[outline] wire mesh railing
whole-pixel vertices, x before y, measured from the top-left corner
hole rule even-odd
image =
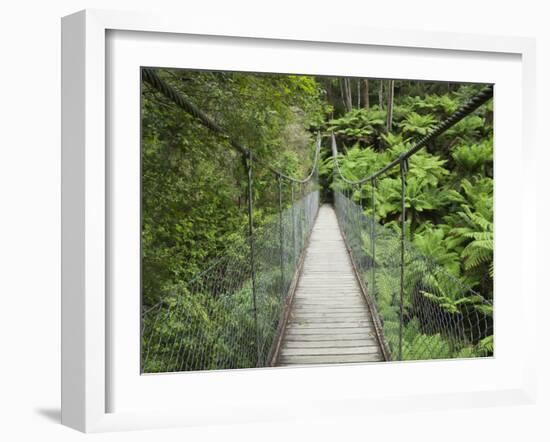
[[[392,360],[440,359],[488,356],[491,352],[487,344],[493,334],[492,304],[421,253],[408,240],[402,244],[402,237],[391,229],[377,223],[372,216],[367,216],[361,206],[353,202],[339,190],[335,190],[335,203],[337,216],[359,276],[364,282],[375,308],[376,319],[380,323],[385,341]],[[403,260],[400,254],[403,246]],[[403,268],[403,280],[401,274]]]
[[[319,206],[319,190],[312,186],[313,190],[282,209],[270,220],[254,230],[254,265],[252,269],[250,240],[225,252],[223,257],[191,282],[174,286],[172,291],[158,304],[144,312],[142,316],[142,373],[149,373],[259,367],[269,365],[294,276],[302,253],[307,244]]]

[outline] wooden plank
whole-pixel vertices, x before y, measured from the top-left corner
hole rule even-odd
[[[331,310],[329,311],[316,310],[316,311],[309,310],[305,311],[295,311],[291,314],[291,319],[305,319],[303,320],[312,319],[338,319],[343,320],[352,319],[350,320],[362,319],[367,320],[368,318],[365,311],[350,311],[336,312]]]
[[[327,311],[328,310],[336,313],[355,312],[360,311],[364,312],[366,307],[364,304],[354,303],[349,304],[345,303],[316,302],[315,302],[311,303],[298,303],[293,306],[293,312],[296,312],[296,314],[300,314],[304,312],[311,312],[311,313]]]
[[[372,346],[378,346],[378,342],[375,338],[359,339],[350,339],[348,340],[332,338],[325,340],[301,340],[296,340],[287,340],[285,343],[285,349],[300,348],[328,348],[337,347],[344,348],[349,347]]]
[[[324,310],[316,309],[309,309],[293,310],[290,318],[317,319],[328,319],[333,318],[344,319],[370,319],[366,311],[363,308],[363,311],[351,311],[333,310],[329,307]]]
[[[350,318],[334,317],[330,318],[312,317],[307,318],[301,317],[291,317],[288,323],[288,327],[299,326],[310,326],[314,325],[322,327],[326,326],[331,328],[338,327],[344,328],[351,327],[370,327],[373,323],[370,318],[360,317]]]
[[[316,321],[295,319],[297,320],[290,320],[288,324],[289,329],[330,328],[328,329],[343,328],[360,328],[364,327],[368,328],[372,328],[372,321],[366,320],[350,320],[346,321],[340,320],[320,320]]]
[[[301,284],[297,286],[301,293],[314,293],[323,294],[327,296],[335,296],[349,294],[353,294],[360,293],[360,288],[355,284],[341,284],[331,283],[327,282],[326,284],[318,281],[314,284],[309,284],[306,282],[301,282]],[[326,277],[319,277],[316,279],[322,278],[324,279]]]
[[[315,306],[304,309],[296,308],[294,309],[292,317],[297,318],[315,319],[319,318],[340,317],[351,317],[364,318],[368,318],[368,316],[365,316],[364,307],[355,309],[345,308],[338,308],[334,306]],[[326,309],[330,309],[330,313],[326,313]]]
[[[299,328],[295,326],[290,326],[292,327],[287,327],[287,336],[300,335],[327,335],[335,337],[341,335],[353,335],[370,336],[374,336],[374,327],[354,327],[314,328]]]
[[[307,284],[311,287],[327,287],[325,286],[334,287],[355,287],[355,280],[350,278],[337,278],[336,276],[328,275],[326,273],[324,274],[312,275],[310,276],[306,274],[300,279],[300,284],[305,285]],[[322,281],[328,285],[320,284],[319,278],[325,279]],[[326,277],[330,276],[330,280]]]
[[[297,315],[301,314],[302,312],[306,313],[325,313],[329,308],[331,312],[333,312],[337,314],[342,313],[358,313],[365,314],[364,305],[360,304],[349,306],[344,304],[344,305],[325,303],[327,304],[321,304],[295,305],[293,311]]]
[[[292,318],[288,324],[289,328],[297,327],[324,328],[339,328],[362,327],[371,327],[373,323],[370,319],[350,318],[352,319],[331,318],[327,319],[317,318]]]
[[[292,316],[288,319],[290,324],[332,324],[336,323],[341,324],[346,324],[347,327],[351,324],[355,325],[360,324],[372,324],[372,320],[368,317],[360,316],[351,317],[345,316]]]
[[[341,333],[335,334],[331,333],[327,334],[303,334],[298,333],[294,334],[285,334],[285,344],[292,341],[297,342],[319,342],[335,340],[335,341],[358,340],[369,340],[375,338],[374,333],[366,332],[368,333]]]
[[[382,360],[381,354],[368,354],[334,355],[306,355],[280,356],[280,365],[290,365],[288,364],[297,365],[319,364],[338,363],[348,363],[371,362],[378,362]]]
[[[315,321],[309,320],[290,320],[287,326],[289,331],[293,330],[297,330],[309,328],[320,329],[329,329],[333,330],[338,329],[360,328],[373,329],[373,322],[370,320],[354,320],[344,321],[340,320],[335,322],[336,321],[325,321],[319,320]]]
[[[363,301],[355,300],[351,300],[347,301],[343,300],[327,300],[305,299],[301,299],[297,300],[294,306],[298,308],[302,307],[321,306],[333,307],[356,308],[363,308],[367,307]]]
[[[372,346],[345,347],[341,347],[305,348],[283,348],[281,355],[282,357],[289,356],[302,356],[319,355],[317,356],[326,355],[344,355],[367,354],[374,354],[379,355],[379,348],[377,344]]]
[[[362,300],[361,292],[357,288],[349,289],[343,292],[324,292],[319,290],[313,291],[307,290],[303,288],[296,288],[299,292],[300,297],[314,297],[325,298],[328,300],[338,300],[351,299]]]
[[[366,306],[365,302],[357,299],[342,300],[338,299],[329,300],[309,298],[300,298],[294,305],[297,307],[306,307],[318,305],[324,306],[345,307],[351,307],[356,308],[360,307],[365,308]]]
[[[360,292],[351,291],[351,290],[344,294],[323,293],[319,292],[310,292],[298,289],[300,292],[300,299],[307,299],[328,300],[326,301],[335,300],[346,300],[350,301],[355,300],[360,300],[361,298]]]
[[[321,272],[316,274],[308,273],[307,269],[304,269],[301,276],[300,281],[301,285],[310,284],[313,286],[320,286],[319,281],[320,278],[324,280],[324,282],[333,286],[339,286],[340,284],[350,286],[354,286],[355,281],[351,278],[341,278],[335,275],[348,271],[343,269],[338,271],[337,273],[330,273],[326,271]],[[311,259],[311,257],[306,254],[306,259]],[[342,259],[343,257],[339,258]]]

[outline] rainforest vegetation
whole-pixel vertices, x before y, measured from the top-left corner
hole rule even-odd
[[[335,179],[330,140],[331,133],[335,134],[339,151],[338,161],[342,173],[351,180],[363,178],[379,169],[405,151],[481,89],[485,85],[401,80],[390,80],[158,69],[158,75],[219,124],[230,137],[250,149],[256,157],[291,176],[304,177],[311,168],[317,133],[322,135],[321,162],[319,180],[323,201],[331,202],[335,191],[343,192],[386,229],[399,235],[401,218],[401,184],[397,167],[380,177],[376,182],[374,211],[368,199],[373,195],[371,183],[350,187]],[[142,122],[142,302],[144,311],[174,299],[186,283],[196,278],[229,250],[236,250],[246,243],[248,229],[246,168],[242,156],[230,147],[229,140],[211,131],[144,81],[141,94]],[[493,277],[493,166],[492,99],[410,158],[406,191],[406,238],[408,245],[470,291],[427,290],[422,293],[435,307],[451,315],[475,308],[492,321]],[[278,217],[277,179],[266,167],[254,167],[253,191],[255,224],[260,228]],[[442,352],[441,356],[485,356],[493,353],[491,332],[477,336],[471,347]],[[411,314],[406,332],[408,358],[414,359],[414,338],[425,331]],[[197,327],[212,328],[205,315],[194,319]],[[284,206],[290,206],[290,188],[283,191]],[[239,366],[253,366],[253,362],[239,361]],[[370,247],[367,237],[363,245],[367,254]],[[190,303],[188,308],[198,308],[197,303]]]

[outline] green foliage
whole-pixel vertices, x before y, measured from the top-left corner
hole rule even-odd
[[[453,139],[461,141],[461,142],[470,143],[484,135],[484,120],[480,116],[473,114],[463,119],[446,131],[442,139]]]
[[[225,250],[241,242],[246,230],[246,184],[242,158],[230,148],[226,140],[203,126],[193,117],[144,83],[142,93],[142,279],[144,306],[155,305],[174,284],[190,280]],[[162,78],[217,122],[232,137],[253,150],[257,157],[276,164],[289,175],[303,175],[311,166],[313,137],[309,130],[320,125],[328,107],[321,99],[322,92],[314,77],[285,75],[262,75],[226,72],[191,71],[163,69],[157,71]],[[258,222],[274,210],[277,195],[273,188],[272,177],[266,170],[257,169],[253,189],[258,211]]]
[[[368,109],[363,108],[359,109],[354,109],[343,116],[339,118],[329,121],[327,129],[338,135],[342,135],[347,139],[356,140],[368,140],[370,136],[381,130],[385,124],[385,112],[380,110],[375,106]]]
[[[417,98],[414,104],[414,109],[418,111],[424,111],[436,115],[439,119],[443,119],[449,116],[459,108],[459,102],[448,94],[442,95],[430,95],[422,99]]]
[[[453,194],[456,202],[456,210],[444,218],[447,224],[445,227],[451,242],[460,252],[464,268],[472,280],[479,280],[478,285],[492,285],[492,281],[488,282],[486,276],[493,277],[493,253],[494,243],[493,239],[492,178],[477,178],[473,183],[466,179],[462,180],[461,186],[462,192]],[[488,295],[492,298],[492,287]]]
[[[415,112],[410,112],[403,121],[399,123],[399,127],[406,136],[423,136],[427,134],[436,126],[437,120],[434,116],[430,114],[422,115]]]
[[[493,353],[491,332],[493,309],[489,301],[493,296],[493,168],[492,103],[488,103],[458,123],[409,159],[405,195],[405,236],[410,241],[405,250],[404,292],[403,359],[410,359],[489,356]],[[372,183],[365,183],[359,191],[341,182],[334,187],[348,193],[357,204],[360,197],[365,206],[364,215],[372,216],[384,226],[376,236],[376,281],[369,270],[364,275],[373,293],[379,314],[383,322],[384,334],[394,358],[398,356],[400,321],[398,305],[400,282],[401,184],[399,168],[395,167],[376,180],[374,212],[371,205]],[[464,102],[479,90],[480,86],[470,85],[442,93],[395,97],[393,132],[387,132],[382,127],[366,141],[356,145],[339,158],[340,169],[347,178],[355,180],[374,172],[409,149],[418,138],[430,132],[438,122],[452,114]],[[445,325],[462,323],[468,339],[458,342],[444,333]],[[363,237],[362,253],[369,256],[372,244],[367,232]],[[488,336],[481,335],[474,325],[478,321],[484,322]],[[439,322],[420,316],[423,310],[439,318]],[[346,128],[338,126],[344,134]]]
[[[493,254],[493,190],[492,174],[493,152],[492,125],[481,117],[492,110],[492,104],[487,104],[471,115],[462,120],[428,146],[410,158],[406,181],[406,193],[405,197],[407,237],[419,247],[425,255],[444,266],[449,272],[465,283],[483,292],[488,299],[492,298]],[[478,86],[464,86],[447,94],[406,97],[396,102],[403,114],[396,126],[398,131],[387,133],[381,129],[377,132],[380,142],[377,148],[357,144],[339,159],[340,168],[345,176],[352,180],[358,179],[372,173],[410,148],[414,139],[429,132],[441,118],[447,117],[462,103],[478,90]],[[378,179],[375,194],[375,218],[392,229],[400,230],[401,200],[401,182],[397,166]],[[372,187],[370,182],[363,185],[359,193],[355,188],[352,196],[357,203],[360,198],[370,202]],[[373,215],[371,206],[366,204],[365,214]],[[326,158],[325,171],[330,169],[330,159]],[[346,185],[340,182],[339,188],[346,189]],[[342,124],[347,120],[341,117],[338,121]],[[447,149],[452,140],[451,150]]]
[[[426,359],[427,357],[431,359],[442,359],[452,357],[453,353],[452,348],[448,341],[443,338],[440,334],[427,335],[422,332],[418,319],[413,319],[406,324],[403,334],[403,359],[408,360]]]
[[[493,155],[493,137],[482,140],[479,144],[462,144],[454,148],[452,153],[452,157],[456,165],[456,172],[462,176],[470,176],[478,174],[490,175],[487,171],[492,169]]]
[[[436,227],[429,223],[427,223],[422,226],[421,232],[414,235],[413,244],[421,254],[429,258],[434,262],[447,270],[452,276],[459,277],[460,273],[460,268],[459,255],[457,251],[449,248],[449,244],[445,240],[445,231],[440,227]]]

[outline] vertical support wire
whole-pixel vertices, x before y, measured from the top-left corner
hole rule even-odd
[[[300,183],[300,215],[299,219],[300,223],[300,254],[303,249],[305,241],[304,223],[305,217],[306,206],[305,203],[305,187],[303,183]]]
[[[402,356],[403,325],[403,314],[404,292],[404,267],[405,249],[406,209],[405,205],[406,185],[406,181],[405,177],[406,171],[406,160],[401,159],[400,164],[401,186],[401,245],[400,268],[400,303],[399,307],[400,311],[399,318],[400,316],[399,331],[399,355],[398,359],[402,360]]]
[[[371,195],[372,215],[371,224],[371,255],[372,263],[371,261],[372,279],[372,295],[373,299],[376,299],[376,235],[376,205],[375,200],[376,184],[376,180],[372,178],[371,184],[372,188]]]
[[[294,188],[294,182],[292,182],[291,185],[291,204],[292,226],[292,232],[293,254],[293,265],[295,268],[296,262],[296,236],[295,215]]]
[[[255,255],[253,211],[253,191],[252,186],[253,182],[252,171],[252,158],[251,153],[249,150],[246,156],[247,172],[248,196],[248,214],[249,232],[250,254],[250,267],[251,273],[252,293],[253,311],[256,336],[257,358],[257,366],[261,366],[261,359],[260,340],[258,326],[257,308],[256,289]]]
[[[284,255],[283,232],[283,219],[282,196],[282,179],[280,175],[277,175],[278,179],[278,186],[279,208],[279,229],[280,263],[280,271],[281,273],[280,278],[281,278],[280,282],[281,298],[283,299],[285,295],[285,284],[284,261]]]
[[[363,238],[362,236],[364,228],[364,221],[363,198],[363,184],[358,184],[359,198],[359,204],[358,217],[357,215],[358,221],[358,250],[362,249],[363,242]],[[362,255],[362,259],[358,259],[360,265],[364,270],[365,266],[365,261]]]
[[[361,184],[357,184],[356,189],[353,193],[354,197],[356,192],[359,198],[358,204],[352,205],[353,210],[355,213],[355,225],[353,229],[355,233],[355,238],[357,250],[361,249],[361,214],[363,210],[361,208]]]

